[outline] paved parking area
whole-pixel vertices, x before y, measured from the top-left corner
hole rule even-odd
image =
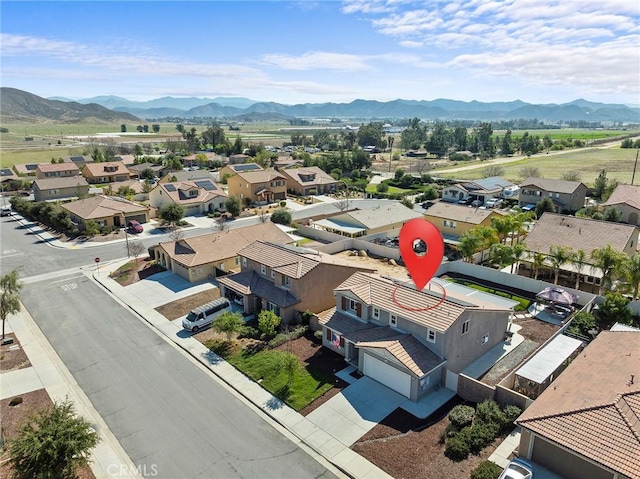
[[[144,280],[135,283],[126,287],[127,292],[135,297],[142,302],[154,308],[181,298],[213,288],[218,287],[209,281],[195,284],[188,281],[169,271],[164,272],[155,274]]]

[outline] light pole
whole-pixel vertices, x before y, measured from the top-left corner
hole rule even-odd
[[[344,180],[338,180],[345,185],[345,192],[346,202],[345,209],[348,210],[349,206],[349,188],[347,184]]]
[[[130,248],[129,244],[127,227],[126,223],[126,219],[125,215],[123,211],[121,211],[121,212],[123,219],[123,224],[125,233],[125,237],[127,250],[127,256],[129,259],[130,255]]]

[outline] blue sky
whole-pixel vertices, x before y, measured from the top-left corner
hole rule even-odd
[[[581,97],[593,101],[640,104],[640,2],[631,0],[434,0],[419,2],[405,0],[287,1],[150,1],[132,2],[54,1],[1,1],[1,85],[22,89],[44,97],[61,96],[76,99],[113,94],[133,100],[146,100],[164,96],[243,96],[255,100],[294,104],[299,103],[348,102],[358,98],[383,101],[398,99],[425,100],[444,98],[468,101],[510,101],[518,99],[533,103],[564,103]]]

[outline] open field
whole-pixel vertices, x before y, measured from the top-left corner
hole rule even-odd
[[[613,137],[632,132],[617,130],[606,130],[582,129],[565,128],[561,129],[522,130],[512,130],[511,133],[512,138],[521,138],[526,131],[531,136],[537,136],[541,138],[548,134],[552,140],[556,140],[569,139],[573,140],[578,139],[586,141]],[[497,136],[503,137],[507,130],[494,130],[494,137]]]
[[[535,167],[539,169],[542,177],[552,179],[560,179],[564,173],[571,170],[576,171],[580,174],[581,181],[590,187],[602,169],[606,170],[608,179],[616,179],[621,182],[630,183],[632,175],[637,149],[605,148],[586,148],[546,155],[542,154],[512,162],[500,164],[503,171],[502,176],[517,183],[523,179],[520,172],[523,167]],[[430,171],[430,174],[449,178],[464,179],[478,179],[486,176],[484,172],[489,162],[479,162],[475,168],[452,173],[438,174],[437,169]],[[456,166],[467,166],[461,162]],[[636,172],[636,181],[640,173]]]

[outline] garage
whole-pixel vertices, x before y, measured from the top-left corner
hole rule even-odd
[[[410,397],[411,385],[411,376],[397,369],[370,355],[365,353],[364,356],[364,364],[363,371],[364,375],[368,376],[384,385],[408,398]]]

